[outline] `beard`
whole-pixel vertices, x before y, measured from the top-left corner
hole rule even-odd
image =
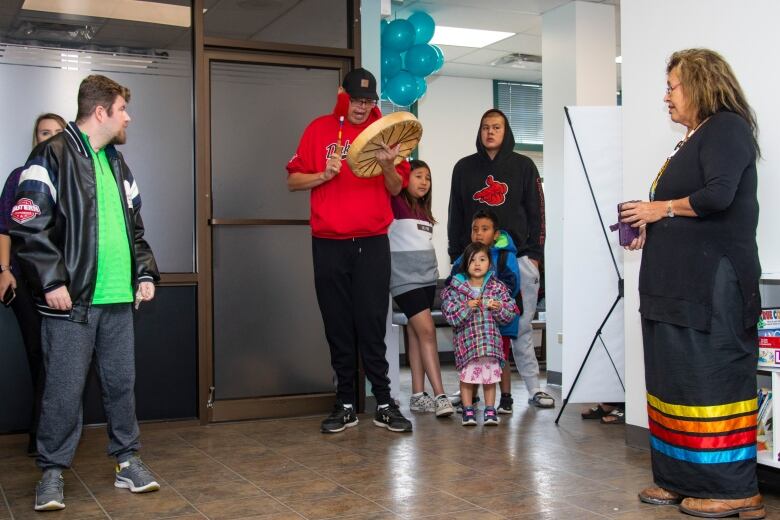
[[[117,135],[116,135],[111,139],[110,144],[115,145],[121,145],[126,143],[127,139],[126,129],[122,128]]]

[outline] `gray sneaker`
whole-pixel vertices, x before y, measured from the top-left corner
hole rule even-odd
[[[454,414],[454,408],[452,404],[446,395],[440,395],[434,399],[436,408],[435,413],[436,417],[446,417],[450,416]]]
[[[432,397],[426,392],[423,392],[422,395],[416,396],[411,396],[410,401],[410,410],[416,412],[434,412],[437,408],[436,403]]]
[[[64,499],[64,480],[61,474],[55,475],[49,475],[45,474],[37,484],[35,491],[36,496],[34,509],[37,511],[43,511],[60,510],[65,508]]]
[[[130,459],[116,466],[116,472],[115,487],[128,489],[134,493],[140,493],[156,491],[160,489],[160,486],[150,471],[139,457],[135,456]]]

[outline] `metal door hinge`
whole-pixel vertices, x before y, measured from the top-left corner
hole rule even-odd
[[[215,387],[210,385],[209,390],[209,396],[207,402],[207,408],[213,408],[214,402],[214,397]]]

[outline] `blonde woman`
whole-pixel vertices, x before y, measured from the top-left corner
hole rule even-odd
[[[40,332],[40,317],[35,308],[29,288],[11,254],[11,240],[8,232],[11,222],[11,209],[15,201],[14,196],[23,167],[14,170],[7,178],[0,199],[0,297],[11,306],[19,324],[27,356],[34,393],[32,416],[27,452],[30,456],[36,454],[36,433],[43,389],[43,369]],[[51,113],[39,115],[34,125],[32,143],[33,147],[64,130],[66,123],[61,116]]]
[[[765,511],[756,478],[756,406],[757,324],[760,308],[758,284],[760,272],[756,235],[758,216],[756,159],[760,157],[755,117],[730,66],[718,53],[705,49],[689,49],[674,53],[668,62],[665,102],[672,120],[688,129],[650,185],[649,201],[623,204],[622,220],[642,230],[629,249],[644,249],[639,282],[653,475],[656,486],[641,491],[640,500],[652,504],[680,504],[680,511],[699,517],[765,518]]]

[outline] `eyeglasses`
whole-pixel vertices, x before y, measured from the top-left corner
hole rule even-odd
[[[350,104],[357,106],[363,106],[372,107],[377,105],[377,101],[372,99],[360,98],[350,98]]]
[[[676,84],[678,85],[672,86],[667,86],[665,89],[666,94],[668,95],[670,94],[677,88],[682,84],[680,83]]]

